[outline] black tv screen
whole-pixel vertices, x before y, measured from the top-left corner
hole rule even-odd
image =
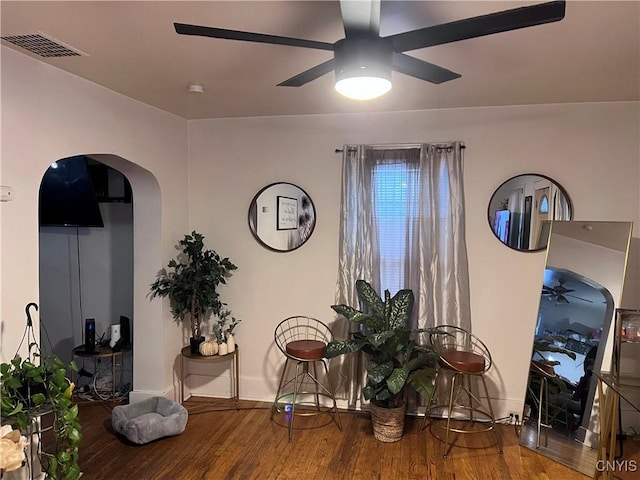
[[[40,188],[39,201],[40,226],[70,226],[103,227],[104,223],[101,215],[94,188],[84,156],[76,156],[59,160],[50,166],[43,177]]]

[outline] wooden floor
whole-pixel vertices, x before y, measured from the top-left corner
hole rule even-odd
[[[579,443],[575,439],[575,434],[562,428],[551,428],[546,431],[546,447],[544,429],[542,429],[539,450],[540,453],[566,465],[572,465],[577,470],[586,474],[593,475],[594,467],[597,461],[598,450],[591,448]],[[537,434],[536,429],[536,423],[524,425],[520,443],[532,449],[536,449]]]
[[[343,428],[342,433],[328,416],[297,418],[293,441],[289,442],[283,416],[270,421],[270,405],[258,402],[241,401],[239,411],[234,408],[213,411],[195,399],[185,402],[189,410],[189,419],[186,430],[179,436],[163,439],[144,445],[134,445],[112,431],[110,409],[107,405],[85,405],[80,410],[84,438],[80,450],[80,463],[85,479],[178,480],[220,479],[297,480],[363,479],[400,480],[410,479],[467,480],[545,479],[584,480],[588,477],[519,445],[513,426],[503,426],[504,453],[500,455],[489,434],[467,436],[452,450],[447,458],[443,458],[443,444],[427,429],[420,431],[421,418],[407,417],[404,437],[397,443],[383,443],[374,439],[369,414],[362,412],[342,412],[341,417]]]
[[[565,465],[570,465],[577,470],[591,477],[594,472],[594,467],[598,461],[598,450],[586,446],[576,441],[575,433],[556,425],[547,431],[547,445],[545,446],[545,434],[541,433],[540,445],[537,450],[536,445],[537,434],[535,423],[531,422],[523,427],[521,438],[521,444]],[[616,451],[621,461],[617,466],[612,466],[617,469],[613,472],[615,480],[640,480],[640,442],[633,440],[629,435],[621,446],[618,442]]]

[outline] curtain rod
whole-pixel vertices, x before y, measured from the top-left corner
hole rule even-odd
[[[422,144],[406,144],[402,145],[373,145],[372,148],[375,149],[403,149],[416,148],[420,148]],[[345,149],[336,148],[334,153],[343,153]],[[358,151],[356,147],[351,147],[347,151],[352,152]],[[465,150],[466,146],[463,144],[459,147]]]

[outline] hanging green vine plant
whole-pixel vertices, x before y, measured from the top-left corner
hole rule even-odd
[[[37,344],[34,340],[28,347],[28,356],[23,359],[18,353],[9,363],[0,363],[0,411],[3,424],[9,424],[20,430],[23,435],[29,436],[29,432],[38,432],[38,421],[42,415],[53,414],[53,431],[55,444],[52,448],[40,449],[38,456],[47,479],[58,480],[76,480],[82,476],[79,466],[78,448],[82,438],[82,429],[78,414],[78,406],[73,400],[74,385],[67,376],[68,371],[78,371],[74,361],[66,365],[57,355],[43,355]],[[27,331],[24,335],[32,336],[33,329],[29,312],[29,307],[38,305],[31,303],[27,306]]]

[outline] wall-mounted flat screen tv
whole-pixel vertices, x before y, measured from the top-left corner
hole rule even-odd
[[[103,227],[104,225],[92,180],[87,167],[87,162],[85,156],[75,156],[56,161],[48,168],[41,182],[39,197],[39,214],[40,226],[70,226]]]

